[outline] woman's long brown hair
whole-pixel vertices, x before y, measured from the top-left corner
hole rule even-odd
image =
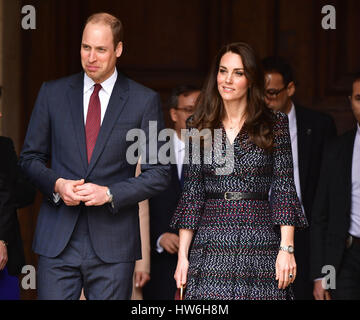
[[[248,44],[241,42],[227,44],[221,48],[214,60],[209,73],[197,102],[196,110],[193,116],[188,123],[190,127],[196,128],[200,131],[207,128],[213,130],[219,127],[224,116],[225,111],[223,101],[218,90],[217,81],[217,77],[220,61],[222,57],[225,53],[230,52],[237,54],[241,57],[243,63],[245,76],[249,82],[247,97],[246,118],[244,126],[249,135],[250,140],[258,146],[266,150],[271,150],[273,146],[273,120],[272,111],[266,106],[265,99],[264,74],[259,60],[254,51]]]

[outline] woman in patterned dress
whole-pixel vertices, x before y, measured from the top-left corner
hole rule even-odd
[[[178,228],[180,237],[177,268],[174,276],[178,287],[182,285],[186,286],[185,299],[293,299],[291,284],[296,278],[296,264],[294,256],[289,247],[294,245],[294,229],[308,226],[297,197],[293,177],[292,158],[287,116],[282,113],[273,113],[264,103],[264,77],[259,61],[251,47],[244,43],[233,43],[223,47],[216,57],[197,103],[196,113],[188,121],[189,128],[201,129],[209,129],[215,134],[215,130],[221,130],[221,142],[220,146],[212,139],[210,144],[214,151],[209,162],[204,156],[207,144],[202,140],[199,159],[195,160],[194,144],[189,143],[189,165],[185,165],[185,177],[183,193],[171,223],[172,228]],[[218,169],[224,166],[217,158],[216,148],[221,148],[222,155],[226,153],[230,145],[233,149],[233,170],[226,174],[219,174]]]

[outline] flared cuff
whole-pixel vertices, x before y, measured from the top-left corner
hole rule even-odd
[[[283,194],[277,193],[274,195],[272,195],[270,203],[272,212],[272,218],[274,225],[286,225],[293,226],[298,229],[303,229],[308,227],[308,222],[305,215],[303,211],[299,200],[296,194],[291,193]]]
[[[200,219],[203,209],[204,202],[200,200],[196,200],[186,201],[186,199],[181,199],[178,204],[178,206],[172,219],[170,225],[171,228],[176,229],[191,229],[195,230],[199,228],[198,227]]]

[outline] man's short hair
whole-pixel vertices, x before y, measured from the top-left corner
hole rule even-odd
[[[291,82],[295,82],[292,69],[290,65],[285,58],[278,56],[271,56],[263,59],[262,62],[265,75],[267,73],[278,73],[282,75],[284,84],[286,86]]]
[[[85,26],[89,23],[101,23],[109,26],[111,29],[113,36],[114,50],[115,50],[119,42],[123,42],[124,35],[124,31],[122,23],[118,18],[108,13],[102,12],[101,13],[97,13],[90,16],[86,21]]]
[[[193,85],[186,84],[184,85],[180,85],[174,88],[172,91],[171,95],[167,104],[169,110],[173,108],[175,108],[175,110],[178,106],[178,97],[181,95],[187,96],[192,93],[196,91],[200,91],[201,90],[197,87]]]
[[[350,96],[352,96],[353,92],[353,84],[358,81],[360,81],[360,72],[357,72],[353,74],[352,77],[351,87],[350,92]]]
[[[358,81],[360,81],[360,72],[356,72],[352,77],[352,86],[353,84],[354,83]]]

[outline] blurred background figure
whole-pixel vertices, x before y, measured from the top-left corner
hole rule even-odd
[[[149,209],[149,200],[145,200],[139,203],[139,213],[140,231],[141,241],[142,255],[142,259],[136,261],[135,265],[133,281],[133,290],[131,298],[133,300],[143,300],[143,287],[150,279],[150,232]],[[141,168],[139,163],[136,169],[136,177],[141,173]]]
[[[197,87],[190,85],[182,85],[173,89],[168,104],[169,113],[175,129],[173,150],[176,158],[176,164],[171,164],[171,182],[169,188],[159,195],[150,199],[149,203],[150,207],[150,227],[151,249],[151,279],[148,284],[144,287],[144,299],[163,300],[169,300],[174,299],[176,288],[174,276],[177,260],[177,256],[179,241],[178,233],[171,229],[169,225],[178,203],[183,185],[183,160],[185,153],[185,142],[181,140],[181,130],[186,128],[186,120],[192,115],[195,110],[195,104],[200,91]]]
[[[20,289],[18,277],[25,263],[24,253],[16,209],[29,205],[33,202],[35,195],[35,189],[23,177],[17,165],[17,157],[12,140],[6,137],[0,136],[0,300],[14,300],[20,298]],[[0,118],[2,114],[0,111]]]
[[[268,57],[263,60],[263,64],[265,75],[266,97],[266,102],[271,109],[282,112],[288,115],[293,159],[294,177],[297,194],[309,224],[311,220],[311,210],[318,181],[323,150],[325,142],[331,137],[336,136],[336,128],[333,119],[328,115],[306,108],[294,103],[293,98],[296,90],[296,86],[292,69],[288,62],[282,57]],[[313,282],[309,275],[310,263],[309,259],[310,241],[309,227],[295,235],[295,256],[298,267],[297,279],[293,284],[295,299],[313,299],[312,293]]]
[[[311,231],[311,271],[312,279],[315,279],[314,286],[314,297],[318,300],[339,299],[360,300],[360,124],[360,73],[353,78],[352,90],[350,98],[352,110],[356,120],[356,127],[327,144],[324,154],[319,183],[314,204]],[[327,283],[337,285],[330,292],[323,287],[321,279],[324,275],[322,268],[327,265],[333,267],[336,272],[336,280],[333,276]]]

